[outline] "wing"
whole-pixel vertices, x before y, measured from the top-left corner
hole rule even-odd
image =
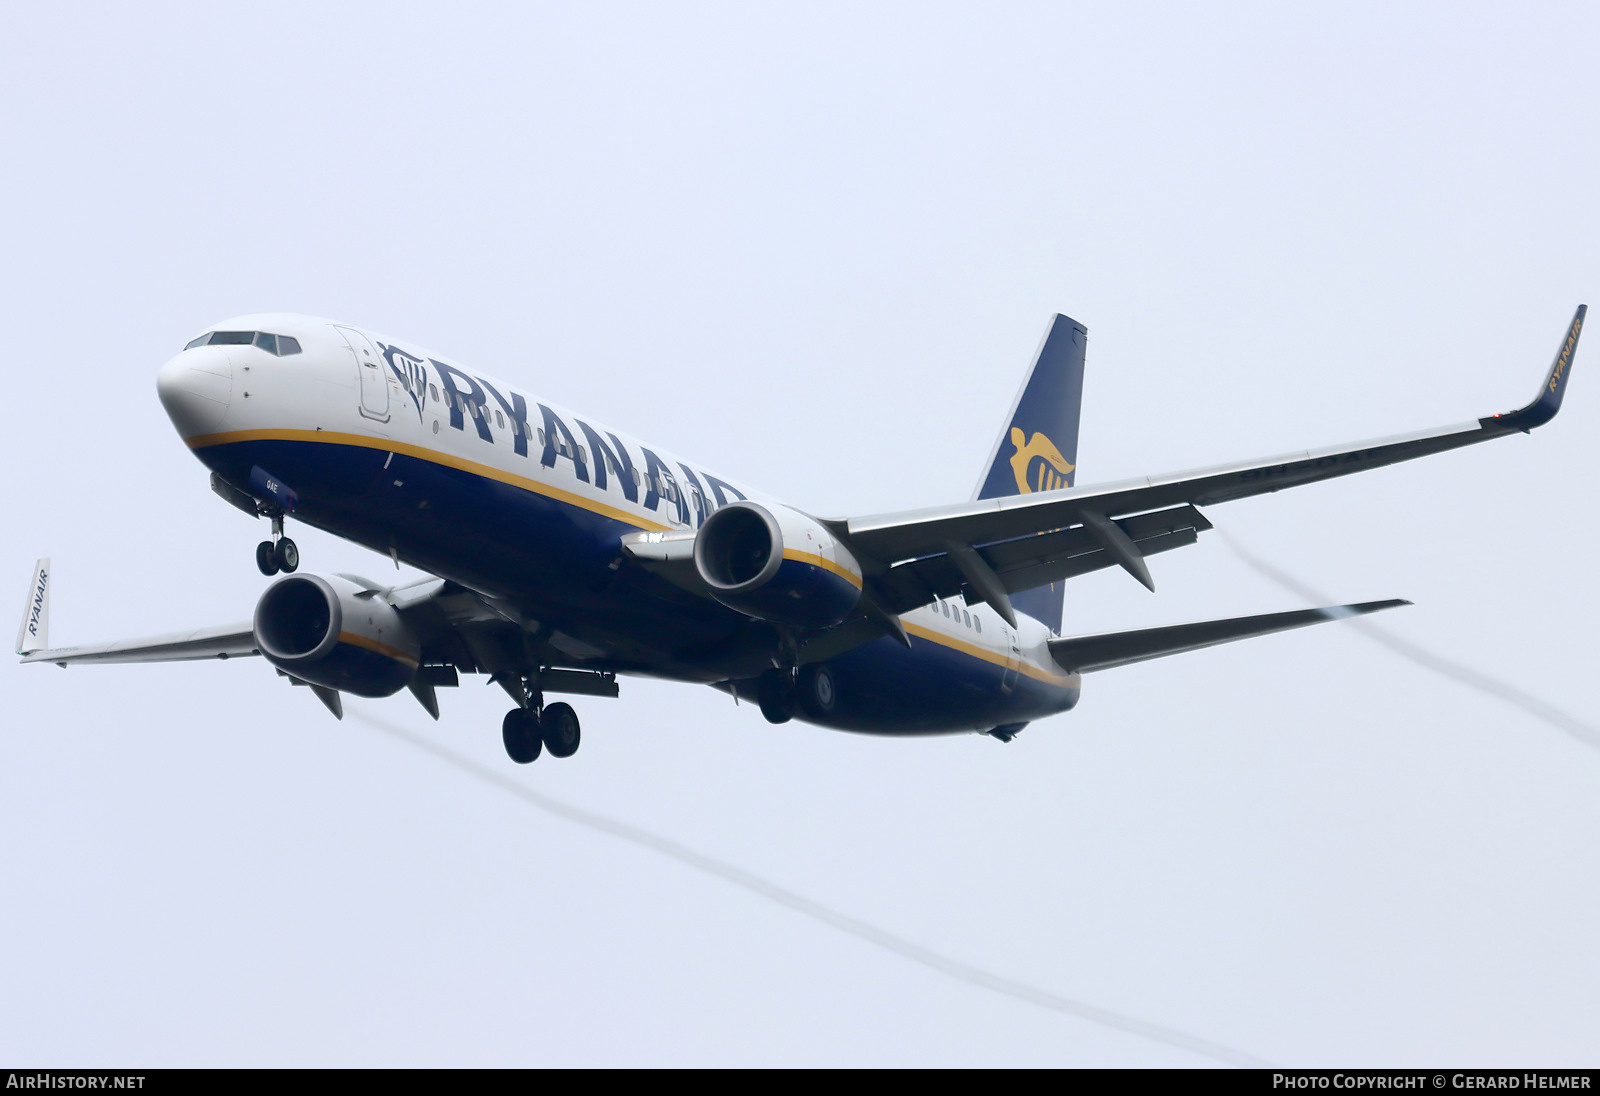
[[[217,659],[259,655],[252,627],[247,623],[231,625],[102,644],[20,652],[22,662],[51,662],[63,666],[73,663],[139,663]]]
[[[17,650],[22,662],[52,662],[64,667],[72,663],[138,663],[199,660],[251,656],[260,654],[249,622],[87,646],[50,648],[48,640],[50,582],[52,570],[48,557],[37,561],[17,641]]]
[[[382,599],[399,615],[421,644],[417,671],[407,686],[434,718],[440,716],[434,688],[458,685],[460,672],[488,674],[521,701],[521,690],[530,686],[542,691],[617,696],[614,662],[601,649],[583,649],[577,639],[527,616],[518,606],[437,578],[427,578],[399,587],[385,587],[350,574],[339,577]],[[49,645],[49,597],[52,569],[48,557],[37,562],[16,645],[22,663],[51,662],[63,667],[76,663],[146,663],[206,660],[261,655],[252,621],[87,646],[53,647]],[[337,689],[304,681],[280,668],[278,673],[298,685],[307,685],[336,716],[343,716]]]
[[[1153,588],[1143,557],[1190,543],[1210,525],[1194,508],[1338,477],[1530,430],[1549,422],[1560,409],[1587,306],[1579,306],[1536,398],[1518,411],[1485,417],[1474,422],[1342,446],[1106,485],[1010,496],[932,509],[826,522],[869,571],[872,590],[884,608],[900,612],[964,589],[970,601],[986,600],[1007,619],[1015,620],[1006,594],[1116,563]]]

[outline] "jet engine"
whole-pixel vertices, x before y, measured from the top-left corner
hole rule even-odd
[[[254,615],[254,635],[260,651],[268,661],[299,680],[364,697],[388,697],[408,684],[419,666],[420,642],[398,613],[377,591],[338,575],[293,574],[276,581],[261,597]]]
[[[699,576],[718,601],[749,616],[774,622],[811,627],[826,627],[844,620],[861,599],[861,567],[849,552],[820,522],[785,507],[738,501],[719,508],[707,518],[695,538],[694,561]]]

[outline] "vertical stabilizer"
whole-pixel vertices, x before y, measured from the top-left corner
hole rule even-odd
[[[48,630],[49,600],[48,587],[50,562],[47,557],[37,561],[32,581],[29,586],[24,612],[17,639],[16,651],[19,655],[48,648]]]
[[[1087,335],[1086,328],[1065,315],[1057,315],[1044,339],[1014,403],[1009,419],[997,441],[974,499],[989,499],[1074,486]],[[1044,622],[1053,632],[1060,632],[1063,591],[1059,583],[1013,594],[1010,600],[1016,609]]]

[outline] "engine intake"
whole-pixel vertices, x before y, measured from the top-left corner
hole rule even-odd
[[[695,539],[694,556],[697,572],[715,599],[747,615],[769,621],[811,627],[827,627],[845,619],[861,599],[861,569],[851,554],[824,526],[804,514],[782,507],[771,507],[740,500],[720,508],[706,519]]]
[[[342,576],[293,574],[276,581],[262,596],[255,611],[254,634],[264,658],[297,679],[365,697],[384,697],[394,694],[412,679],[420,660],[420,642],[393,607],[374,591]]]

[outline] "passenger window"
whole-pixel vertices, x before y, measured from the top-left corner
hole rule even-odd
[[[430,384],[429,389],[430,397],[436,404],[440,399],[438,390],[435,385]]]
[[[256,332],[254,338],[254,345],[276,356],[278,352],[277,343],[277,338],[274,334],[263,332]]]
[[[547,444],[545,431],[541,428],[537,430],[537,441],[540,446],[544,446]]]
[[[577,458],[578,462],[586,465],[588,462],[587,452],[585,447],[581,444],[577,446]]]
[[[279,335],[277,339],[278,346],[277,353],[281,356],[287,356],[301,353],[301,346],[294,337]]]
[[[981,621],[981,617],[975,616],[974,618],[974,625],[977,632],[981,634],[982,630]]]
[[[502,414],[499,410],[495,410],[495,418],[497,426],[503,428],[504,426],[504,420]]]
[[[950,617],[950,609],[947,603],[940,602],[940,607],[946,617]]]
[[[642,479],[640,471],[635,467],[632,471],[632,478],[636,488],[642,486]]]
[[[961,610],[964,625],[971,628],[971,618],[969,613],[965,610]]]

